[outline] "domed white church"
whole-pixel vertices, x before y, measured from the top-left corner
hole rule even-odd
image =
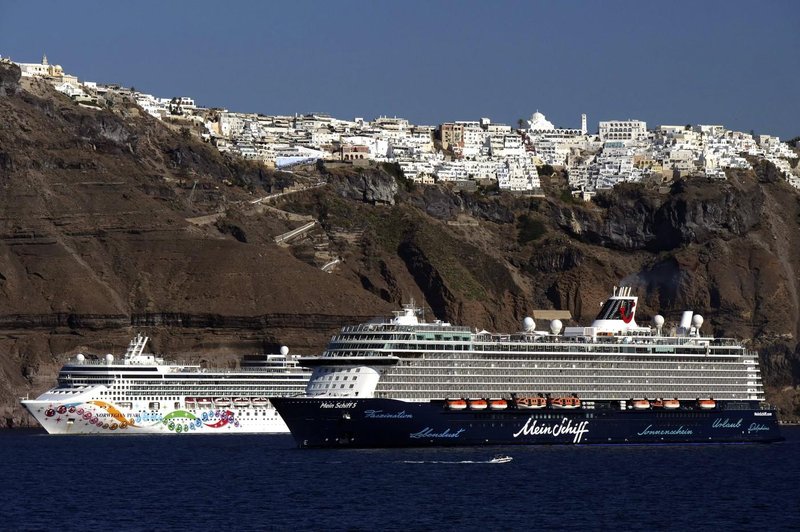
[[[566,136],[587,135],[587,118],[585,113],[581,115],[581,129],[568,129],[556,128],[553,123],[546,119],[545,115],[541,113],[537,110],[527,122],[529,126],[529,132],[532,134],[541,134],[545,136]]]
[[[537,110],[531,117],[531,118],[528,122],[529,126],[529,130],[534,131],[550,131],[555,129],[554,125],[546,119],[545,115],[541,113]]]

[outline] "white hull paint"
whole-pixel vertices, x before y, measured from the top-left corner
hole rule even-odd
[[[27,400],[21,402],[25,407],[49,434],[236,434],[259,433],[289,433],[288,427],[272,406],[243,408],[161,408],[157,410],[125,409],[104,401],[93,401],[88,399],[84,401],[66,401],[61,403],[43,400]]]

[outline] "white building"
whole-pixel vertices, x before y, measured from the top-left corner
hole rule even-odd
[[[170,102],[169,107],[169,112],[176,115],[193,114],[197,107],[193,99],[189,97],[184,96],[180,97],[173,97]]]
[[[485,180],[489,179],[493,180],[497,180],[497,171],[498,167],[503,165],[497,161],[486,158],[479,158],[472,160],[465,160],[464,165],[469,179],[478,180]]]
[[[531,193],[539,190],[541,186],[536,168],[527,158],[507,158],[497,168],[497,177],[499,189],[514,192]]]
[[[450,181],[467,180],[469,176],[465,161],[462,161],[443,161],[435,166],[435,174],[440,181]]]
[[[282,168],[296,164],[312,162],[318,159],[325,157],[325,153],[321,151],[308,148],[301,146],[294,146],[275,152],[275,166],[278,168]]]
[[[361,135],[359,136],[341,136],[341,143],[354,146],[366,146],[369,150],[369,158],[375,160],[385,160],[388,158],[390,145],[388,141],[384,139]]]
[[[492,135],[489,139],[491,156],[496,158],[517,157],[524,157],[526,153],[522,138],[515,134],[504,134],[500,135]]]
[[[603,121],[599,122],[599,133],[600,139],[604,142],[609,140],[616,141],[636,141],[645,140],[648,135],[645,121],[629,120],[623,121]]]
[[[63,76],[63,68],[59,65],[50,65],[47,58],[44,54],[42,57],[41,63],[14,63],[20,68],[22,77],[59,77]]]
[[[159,119],[163,118],[168,112],[168,106],[164,104],[161,100],[154,97],[153,95],[137,92],[134,96],[136,103],[146,112],[152,116]]]
[[[65,94],[71,98],[88,97],[84,90],[77,85],[67,82],[59,82],[54,84],[54,88],[61,93]]]

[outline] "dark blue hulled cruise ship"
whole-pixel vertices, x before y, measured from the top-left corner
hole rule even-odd
[[[757,355],[735,340],[702,336],[703,317],[685,311],[678,327],[665,331],[663,316],[654,316],[653,327],[639,327],[635,321],[637,299],[628,286],[614,290],[591,327],[566,327],[558,320],[551,321],[549,331],[537,330],[531,317],[524,320],[522,333],[499,335],[442,322],[422,323],[412,302],[392,318],[344,328],[330,342],[322,356],[301,359],[299,363],[314,369],[304,396],[270,398],[300,447],[379,447],[526,444],[773,442],[782,440],[775,410],[765,403]]]

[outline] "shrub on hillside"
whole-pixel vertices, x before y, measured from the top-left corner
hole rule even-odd
[[[523,244],[537,240],[546,234],[547,229],[544,223],[540,220],[526,215],[524,215],[519,218],[517,223],[518,233],[518,243]]]

